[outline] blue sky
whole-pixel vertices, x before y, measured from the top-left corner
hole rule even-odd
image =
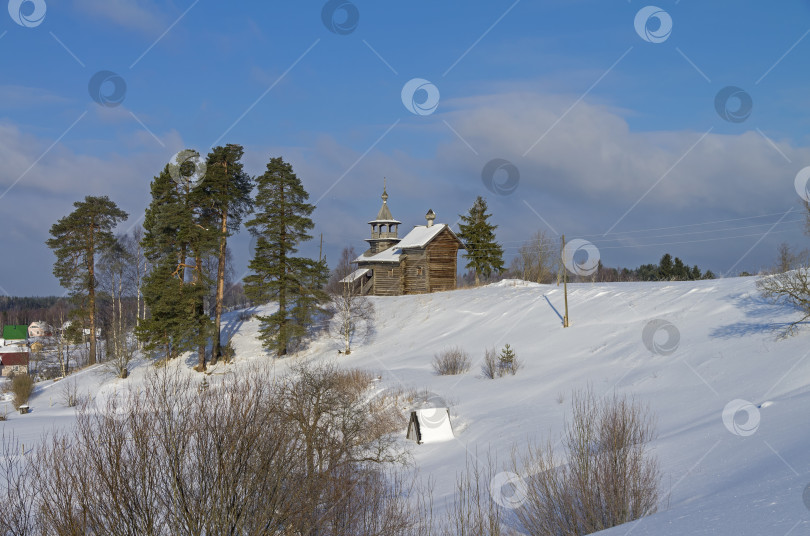
[[[108,195],[132,215],[120,232],[136,224],[148,202],[149,181],[177,151],[190,147],[206,153],[215,142],[243,144],[248,172],[258,175],[273,155],[291,161],[315,203],[316,234],[323,233],[327,259],[335,261],[346,244],[361,250],[379,206],[383,175],[387,178],[392,212],[405,226],[422,224],[428,207],[452,225],[478,195],[486,196],[508,258],[535,231],[592,241],[606,266],[631,266],[656,261],[665,251],[720,274],[770,266],[781,241],[802,249],[807,244],[794,177],[810,163],[810,102],[807,65],[810,52],[810,2],[696,1],[659,1],[655,4],[672,22],[671,32],[651,43],[635,30],[635,17],[649,4],[635,0],[589,0],[454,2],[214,2],[208,1],[93,0],[12,2],[8,15],[0,13],[0,157],[1,292],[13,295],[62,294],[51,272],[53,256],[45,246],[49,227],[85,195]],[[439,91],[438,105],[432,113],[417,116],[403,105],[401,90],[413,78],[428,80]],[[730,85],[742,89],[753,104],[738,123],[723,119],[715,107],[717,94]],[[88,88],[92,76],[104,70],[117,74],[123,99],[113,107],[95,103]],[[510,196],[498,191],[507,173],[500,171],[488,189],[481,177],[486,164],[496,158],[512,163],[520,178]],[[245,272],[250,239],[244,232],[232,240],[237,275]],[[657,36],[660,20],[654,17],[641,27]],[[94,94],[110,95],[115,88],[110,81]],[[344,31],[332,32],[323,21],[326,16]],[[740,103],[732,98],[727,107],[734,113]],[[317,254],[316,240],[303,251]]]

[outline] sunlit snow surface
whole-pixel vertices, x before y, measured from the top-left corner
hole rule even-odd
[[[651,446],[663,469],[660,511],[640,521],[602,532],[611,535],[810,535],[810,512],[802,500],[810,477],[810,326],[785,341],[777,341],[773,328],[797,317],[791,309],[771,305],[758,298],[754,277],[710,281],[665,283],[570,284],[569,291],[570,328],[562,329],[563,287],[507,281],[477,289],[416,296],[371,298],[376,308],[375,332],[369,341],[357,342],[350,356],[337,355],[342,342],[322,336],[300,356],[276,361],[275,374],[283,374],[289,363],[301,358],[336,360],[345,366],[366,368],[379,375],[378,389],[414,388],[449,406],[454,439],[420,445],[401,439],[411,451],[421,475],[433,479],[436,511],[443,512],[467,458],[485,461],[488,453],[505,463],[514,444],[521,448],[529,438],[557,440],[568,412],[572,390],[591,386],[597,394],[626,393],[649,405],[657,417],[659,437]],[[73,410],[62,405],[60,382],[39,384],[30,402],[31,415],[11,414],[2,427],[15,433],[29,450],[49,430],[73,426]],[[213,367],[210,382],[222,381],[228,371],[269,359],[257,339],[258,320],[240,321],[238,311],[225,315],[223,331],[232,336],[237,356],[235,365]],[[114,379],[97,367],[78,373],[63,381],[77,381],[81,392],[96,397],[99,405],[140,384],[149,365],[141,360],[127,381]],[[486,347],[500,349],[508,342],[524,365],[516,375],[484,380],[479,369]],[[453,345],[465,349],[475,361],[472,370],[460,376],[435,376],[431,364],[434,354]],[[195,357],[189,356],[170,364],[194,376]]]

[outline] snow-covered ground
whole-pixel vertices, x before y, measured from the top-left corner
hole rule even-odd
[[[806,507],[802,496],[810,480],[810,327],[787,340],[777,341],[773,328],[796,317],[796,312],[761,301],[753,277],[696,282],[585,284],[569,284],[570,328],[562,329],[563,287],[506,281],[482,288],[417,296],[372,299],[376,308],[375,334],[346,357],[336,354],[340,343],[324,337],[315,341],[302,356],[319,359],[336,359],[347,367],[367,368],[381,375],[381,388],[418,389],[449,405],[456,439],[410,447],[422,475],[435,480],[434,498],[439,511],[453,494],[456,473],[463,470],[467,456],[485,459],[488,452],[505,462],[513,445],[525,445],[527,438],[557,438],[562,429],[573,389],[591,386],[597,394],[627,393],[648,404],[657,417],[659,436],[652,447],[663,468],[662,501],[658,513],[601,534],[674,535],[797,535],[810,533],[810,495]],[[102,402],[130,385],[136,389],[149,365],[142,361],[126,381],[100,373],[100,367],[85,370],[60,381],[40,384],[30,402],[31,415],[11,414],[3,426],[16,434],[28,449],[48,430],[73,424],[73,410],[64,406],[60,397],[64,382],[77,382],[78,390]],[[268,359],[256,338],[258,320],[240,321],[238,311],[225,316],[225,331],[232,334],[237,356],[235,365],[215,367],[212,377],[256,360]],[[515,376],[484,380],[479,369],[486,347],[502,348],[508,342],[524,365]],[[453,345],[465,349],[475,361],[470,372],[457,376],[435,376],[431,364],[434,354]],[[194,358],[172,364],[190,371]],[[276,362],[278,372],[287,367],[291,358]]]

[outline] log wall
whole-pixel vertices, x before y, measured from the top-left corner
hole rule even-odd
[[[429,260],[427,277],[428,285],[428,292],[433,292],[450,290],[454,290],[457,286],[457,259],[459,246],[458,242],[446,228],[430,243],[426,249],[426,254]]]
[[[378,264],[369,266],[374,272],[374,281],[372,294],[378,296],[393,296],[401,294],[400,284],[401,272],[399,264]]]

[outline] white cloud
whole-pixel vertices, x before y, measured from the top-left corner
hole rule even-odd
[[[704,131],[633,132],[619,110],[583,101],[560,119],[577,97],[523,93],[507,93],[442,102],[445,112],[424,128],[432,138],[438,125],[447,135],[430,158],[413,157],[404,148],[371,151],[321,202],[314,216],[328,244],[361,246],[368,232],[365,222],[377,213],[383,176],[388,176],[391,209],[406,229],[423,222],[424,211],[433,207],[442,222],[451,223],[468,209],[477,194],[487,197],[508,255],[536,229],[549,229],[533,212],[537,212],[558,231],[574,236],[587,234],[605,247],[604,259],[608,265],[655,262],[666,249],[690,262],[719,271],[730,268],[767,229],[768,225],[720,235],[701,226],[702,234],[688,235],[685,230],[642,235],[617,243],[600,238],[625,212],[636,204],[613,232],[779,213],[799,204],[793,186],[794,174],[810,160],[810,149],[788,140],[773,140],[785,157],[756,131],[746,130],[737,135],[706,133],[714,124],[707,124]],[[344,142],[323,136],[311,148],[278,149],[260,156],[281,154],[292,163],[315,201],[363,154],[362,142],[350,150]],[[493,158],[506,158],[519,168],[522,179],[514,195],[503,197],[486,190],[480,177],[483,166]],[[756,269],[773,259],[776,242],[802,240],[800,224],[780,225],[743,262],[737,269]],[[475,154],[440,122],[444,118],[479,154]],[[698,242],[709,237],[755,234],[735,240]],[[731,228],[777,220],[773,218],[729,224]],[[525,156],[527,149],[556,123],[546,136]],[[660,247],[638,247],[638,244],[665,244]],[[369,133],[369,145],[380,134]],[[621,244],[629,247],[614,249],[606,247]]]
[[[430,137],[441,136],[434,154],[417,158],[404,146],[391,144],[391,140],[414,139],[406,130],[420,124],[403,122],[366,157],[353,164],[389,125],[382,125],[336,139],[322,134],[299,146],[258,147],[245,144],[246,171],[260,175],[271,156],[282,156],[293,165],[315,203],[328,190],[315,211],[316,235],[323,231],[327,259],[336,259],[343,246],[353,245],[360,251],[369,232],[367,223],[379,209],[383,176],[387,177],[392,213],[403,222],[402,231],[422,222],[426,209],[433,208],[442,222],[453,224],[479,194],[487,198],[508,256],[535,230],[546,227],[533,211],[570,237],[592,234],[607,265],[631,265],[658,261],[662,248],[640,248],[638,244],[709,238],[714,234],[676,236],[649,241],[642,235],[624,242],[626,249],[611,249],[599,238],[660,178],[660,182],[616,228],[616,232],[782,212],[799,204],[792,184],[796,172],[810,162],[810,149],[789,140],[773,140],[791,164],[756,131],[748,130],[737,135],[709,134],[684,157],[686,153],[712,125],[701,131],[634,132],[619,111],[584,101],[560,119],[576,98],[523,92],[443,101],[443,111],[422,126]],[[87,195],[109,195],[137,219],[149,201],[149,181],[184,143],[176,132],[160,133],[165,149],[119,110],[114,121],[134,123],[124,139],[73,141],[55,146],[0,202],[7,246],[27,249],[38,268],[11,274],[12,267],[1,270],[0,279],[51,280],[48,252],[42,245],[52,222],[69,212],[72,202]],[[0,194],[7,189],[53,142],[26,134],[13,124],[0,123]],[[757,240],[756,236],[740,240],[688,244],[663,248],[691,263],[718,271],[729,268]],[[481,180],[482,167],[493,158],[509,159],[520,169],[521,181],[514,195],[503,197],[487,191]],[[794,234],[773,234],[763,241],[737,269],[756,269],[773,259],[777,242],[802,240],[801,227],[797,222]],[[248,237],[241,236],[232,241],[239,273],[247,263]],[[443,118],[478,152],[477,156],[442,123]],[[316,241],[302,248],[303,254],[318,255]],[[525,151],[556,122],[556,126],[524,157]],[[11,293],[32,293],[22,287],[19,291],[5,285]],[[743,232],[763,233],[768,226]]]
[[[40,88],[8,84],[0,85],[0,109],[11,110],[17,111],[23,109],[67,103],[68,99],[47,90]]]

